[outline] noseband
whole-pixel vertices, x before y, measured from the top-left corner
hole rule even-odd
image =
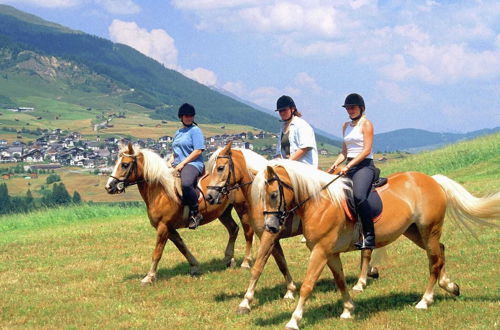
[[[127,170],[123,179],[118,178],[113,175],[109,176],[119,182],[117,184],[117,189],[125,191],[125,188],[129,186],[144,182],[144,180],[143,179],[134,181],[132,182],[128,180],[131,175],[134,171],[137,175],[137,156],[127,155],[133,159],[133,161]],[[124,155],[120,155],[121,157]]]
[[[216,191],[224,196],[228,195],[231,191],[252,183],[252,181],[245,183],[240,184],[235,182],[234,184],[230,184],[231,178],[233,175],[236,181],[236,179],[234,167],[234,163],[232,159],[231,153],[227,154],[229,155],[222,156],[218,155],[216,159],[225,158],[223,159],[228,159],[229,163],[229,173],[223,186],[207,186],[208,189],[212,189]]]

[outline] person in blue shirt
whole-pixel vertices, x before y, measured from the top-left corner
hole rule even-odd
[[[198,196],[196,191],[197,179],[204,171],[204,166],[202,153],[205,148],[205,141],[202,131],[194,121],[195,109],[191,104],[185,103],[180,106],[178,113],[178,117],[184,126],[176,132],[172,145],[173,155],[169,162],[180,173],[182,185],[183,203],[189,207],[190,211],[190,219],[188,227],[195,230],[203,219],[201,214],[198,209]]]
[[[279,113],[283,126],[280,131],[278,138],[277,148],[276,152],[278,157],[291,159],[311,165],[318,168],[318,156],[314,130],[306,121],[301,118],[301,114],[297,109],[293,100],[290,96],[282,95],[277,101],[277,106],[275,111]]]

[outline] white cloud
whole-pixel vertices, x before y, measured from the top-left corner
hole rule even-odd
[[[96,3],[104,7],[109,12],[113,14],[123,15],[139,13],[142,9],[131,0],[95,0]]]
[[[149,32],[145,29],[140,27],[134,22],[127,22],[115,19],[109,27],[109,31],[111,40],[131,46],[142,53],[156,60],[171,69],[177,69],[177,60],[178,52],[175,46],[174,39],[165,31],[161,29],[154,29]]]
[[[241,81],[237,81],[235,82],[227,82],[222,85],[222,88],[238,96],[242,97],[248,93],[244,83]]]
[[[60,9],[75,7],[89,3],[93,3],[97,5],[105,8],[109,13],[121,15],[135,14],[141,11],[141,8],[131,0],[0,0],[0,3],[7,3],[18,4],[22,3],[39,7],[50,8],[62,8]]]
[[[468,79],[488,79],[500,75],[500,50],[473,51],[469,49],[463,44],[452,44],[440,46],[425,43],[421,44],[416,43],[409,46],[403,55],[395,55],[392,63],[382,68],[382,72],[394,80],[415,79],[430,83],[454,83],[461,80]]]
[[[378,94],[382,94],[384,99],[390,102],[401,104],[406,103],[412,100],[412,95],[415,95],[407,88],[405,88],[393,82],[383,81],[378,81],[376,84],[376,89]]]
[[[255,5],[262,4],[266,2],[265,0],[173,0],[172,3],[176,8],[187,10],[210,10],[228,8],[237,8],[242,6],[251,5]]]
[[[217,78],[216,74],[212,71],[202,68],[195,68],[197,69],[189,70],[181,70],[179,71],[185,75],[185,76],[207,86],[215,86],[217,82]]]
[[[67,8],[76,6],[81,4],[83,0],[1,0],[0,3],[24,4],[26,4],[40,7],[51,8]]]
[[[314,93],[320,93],[322,90],[315,80],[315,79],[305,72],[301,72],[296,75],[294,82],[299,86],[306,88],[310,90]]]
[[[108,28],[111,39],[116,42],[125,44],[152,58],[161,63],[166,67],[178,71],[187,77],[207,86],[215,86],[217,82],[217,76],[214,72],[204,68],[185,69],[178,65],[178,51],[175,45],[175,41],[164,29],[154,29],[150,31],[140,27],[134,22],[127,22],[115,19]]]

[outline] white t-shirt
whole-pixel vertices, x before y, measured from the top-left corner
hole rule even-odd
[[[318,167],[318,155],[314,131],[310,125],[304,120],[299,117],[294,116],[290,124],[289,129],[290,155],[299,149],[306,148],[310,148],[298,161]],[[276,148],[277,154],[284,158],[287,156],[282,154],[281,145],[281,139],[283,132],[283,128],[281,128],[278,138],[277,149]]]

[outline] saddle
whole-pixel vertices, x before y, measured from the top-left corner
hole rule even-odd
[[[367,200],[369,204],[372,211],[372,219],[374,223],[379,220],[383,208],[382,201],[380,197],[376,188],[386,185],[388,181],[387,178],[380,178],[380,172],[381,172],[379,168],[375,168],[375,175],[372,184],[372,188],[368,196]],[[355,207],[354,196],[352,192],[352,188],[345,191],[347,197],[343,204],[343,207],[348,219],[353,222],[356,222],[358,219],[358,215]]]

